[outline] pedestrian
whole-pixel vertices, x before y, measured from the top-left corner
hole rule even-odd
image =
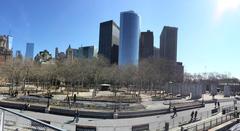
[[[70,109],[71,107],[70,97],[69,97],[67,93],[67,102],[69,106]]]
[[[73,122],[74,120],[77,124],[78,123],[79,117],[79,113],[78,108],[77,110],[75,110]]]
[[[75,104],[76,102],[76,94],[74,94],[74,100],[73,98]]]
[[[175,106],[174,105],[173,110],[174,113],[172,117],[175,118],[173,117],[177,116],[177,111]]]
[[[194,111],[192,111],[191,116],[191,122],[193,119],[194,115]]]
[[[196,109],[194,116],[195,114],[194,118],[196,121],[198,112]]]
[[[215,102],[214,100],[215,106],[216,109],[217,104],[216,100]]]
[[[22,112],[24,109],[26,111],[28,109],[29,105],[28,103],[25,103],[22,108]]]
[[[218,100],[218,104],[217,102],[218,105],[218,108],[220,108],[220,102]]]

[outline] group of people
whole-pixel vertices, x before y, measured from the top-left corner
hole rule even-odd
[[[191,120],[189,121],[193,121],[197,119],[198,111],[196,110],[197,111],[192,111],[191,116]]]
[[[71,98],[67,95],[66,99],[70,109],[71,109]],[[73,103],[76,103],[77,99],[76,93],[75,95],[74,93],[73,99]]]
[[[78,108],[77,110],[75,110],[73,122],[74,120],[77,124],[78,123],[80,114]]]
[[[214,104],[215,104],[215,108],[218,108],[216,107],[220,108],[220,102],[219,101],[215,101]]]

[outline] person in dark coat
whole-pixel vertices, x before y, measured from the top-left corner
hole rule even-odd
[[[74,99],[73,100],[75,104],[76,102],[76,94],[74,94]]]
[[[198,111],[195,111],[194,117],[195,121],[197,119]]]
[[[218,100],[217,105],[218,103],[218,108],[220,108],[220,102]]]
[[[194,111],[192,111],[191,116],[191,122],[193,119],[194,115]]]
[[[76,110],[75,111],[73,122],[74,120],[77,124],[79,120],[79,113],[78,109]]]
[[[173,108],[173,113],[174,113],[172,117],[175,118],[173,117],[177,116],[177,111],[175,105]]]
[[[71,107],[71,105],[70,98],[67,94],[67,102],[69,106],[70,109]]]

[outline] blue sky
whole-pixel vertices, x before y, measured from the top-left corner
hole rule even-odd
[[[141,31],[152,30],[154,33],[154,45],[159,48],[159,39],[160,33],[164,25],[179,27],[178,34],[178,61],[183,62],[186,71],[191,73],[200,72],[208,72],[231,73],[232,75],[240,78],[240,62],[238,58],[240,55],[240,39],[239,35],[240,25],[240,0],[149,0],[1,0],[0,17],[0,34],[10,34],[14,37],[13,42],[13,50],[21,50],[25,55],[25,47],[27,42],[35,42],[35,54],[41,50],[47,49],[54,54],[55,47],[59,47],[61,51],[65,51],[69,44],[75,48],[88,45],[95,45],[98,49],[99,29],[99,23],[105,21],[113,19],[119,25],[119,20],[120,12],[128,10],[133,10],[141,16]]]

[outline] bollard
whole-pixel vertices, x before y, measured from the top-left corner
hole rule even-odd
[[[222,111],[223,116],[225,113],[226,115],[226,110],[224,108]]]
[[[114,119],[118,119],[118,113],[116,112],[114,112],[113,117]]]
[[[169,123],[167,122],[165,122],[165,127],[164,131],[169,131]]]

